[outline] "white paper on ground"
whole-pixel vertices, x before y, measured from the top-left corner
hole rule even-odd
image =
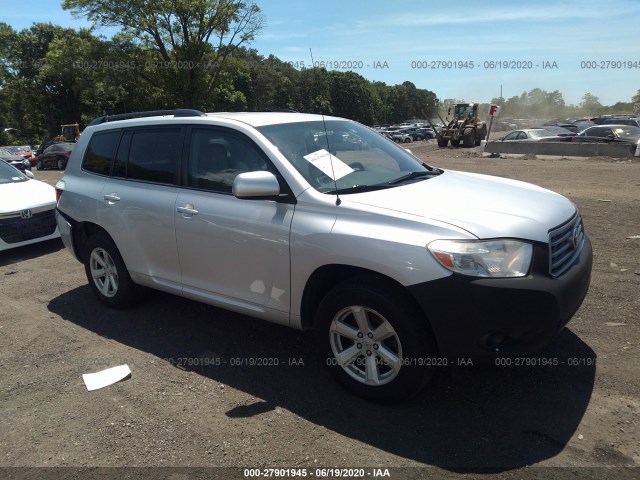
[[[326,175],[335,181],[354,171],[353,169],[326,150],[325,149],[321,149],[304,156],[305,159],[319,169]]]
[[[83,374],[83,379],[88,391],[99,389],[118,382],[122,380],[132,373],[128,365],[122,365],[98,372],[87,374]]]

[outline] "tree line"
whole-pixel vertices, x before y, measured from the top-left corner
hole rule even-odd
[[[342,116],[370,125],[395,123],[414,118],[428,119],[443,111],[452,100],[439,101],[434,91],[418,88],[409,81],[396,85],[368,80],[353,71],[329,71],[324,68],[299,68],[272,55],[262,56],[249,44],[264,27],[264,19],[257,4],[235,0],[131,0],[122,3],[110,0],[65,0],[62,7],[92,22],[94,28],[77,30],[48,23],[35,23],[29,28],[17,31],[5,23],[0,23],[0,143],[37,143],[58,134],[60,124],[79,122],[83,126],[97,116],[135,111],[194,107],[203,111],[256,111],[285,109]],[[549,118],[581,112],[594,115],[611,108],[600,105],[597,98],[587,92],[580,106],[566,106],[560,92],[535,89],[508,99],[496,98],[491,101],[503,106],[502,116]],[[119,32],[109,39],[95,33],[99,27],[116,27]],[[613,106],[618,110],[632,111],[630,103]],[[631,102],[640,102],[640,92]]]
[[[36,143],[57,134],[62,124],[79,122],[83,126],[97,116],[135,111],[180,108],[194,108],[204,111],[240,111],[289,110],[343,116],[368,124],[399,122],[407,118],[430,118],[438,107],[437,95],[408,81],[398,85],[372,82],[351,71],[328,71],[323,68],[300,69],[272,55],[265,57],[249,47],[250,41],[261,31],[264,21],[256,4],[230,0],[169,0],[114,2],[110,0],[65,0],[63,6],[93,22],[94,26],[118,27],[119,33],[110,38],[97,35],[94,29],[71,29],[48,23],[35,23],[30,28],[17,31],[5,23],[0,23],[0,132],[2,143]],[[3,132],[8,127],[16,130]]]

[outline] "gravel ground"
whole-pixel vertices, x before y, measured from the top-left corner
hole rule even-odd
[[[311,335],[161,293],[147,291],[142,304],[125,311],[109,310],[97,301],[88,288],[83,268],[57,240],[0,253],[0,414],[3,422],[0,440],[0,477],[7,478],[176,478],[248,478],[254,475],[238,467],[306,469],[307,476],[375,476],[388,470],[391,478],[458,478],[489,477],[506,478],[640,478],[640,324],[640,238],[627,238],[640,235],[640,163],[638,159],[480,158],[476,150],[437,149],[433,141],[412,143],[413,153],[435,166],[496,175],[531,182],[565,194],[578,205],[594,247],[594,268],[589,296],[567,327],[538,357],[557,360],[557,366],[465,366],[442,369],[422,393],[400,405],[380,406],[350,396],[334,383],[316,358]],[[125,363],[132,369],[131,379],[88,393],[80,375]],[[37,178],[53,185],[62,174],[56,171],[34,172]],[[248,366],[249,359],[272,359],[269,365]],[[204,469],[135,469],[128,467],[199,467]],[[363,468],[364,472],[326,471],[321,468]],[[291,477],[295,472],[266,471],[259,473]],[[76,467],[127,467],[120,469],[80,469]]]

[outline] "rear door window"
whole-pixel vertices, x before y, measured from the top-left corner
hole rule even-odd
[[[182,129],[178,127],[162,127],[135,130],[132,136],[129,151],[126,175],[128,179],[145,181],[166,184],[178,184],[182,141]]]

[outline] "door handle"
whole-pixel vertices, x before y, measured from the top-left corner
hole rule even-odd
[[[177,211],[185,215],[196,215],[199,213],[198,210],[194,209],[194,206],[190,204],[186,204],[186,205],[178,207],[177,206]]]
[[[117,193],[114,192],[114,193],[104,195],[104,200],[108,201],[109,202],[116,202],[120,200],[120,198]]]

